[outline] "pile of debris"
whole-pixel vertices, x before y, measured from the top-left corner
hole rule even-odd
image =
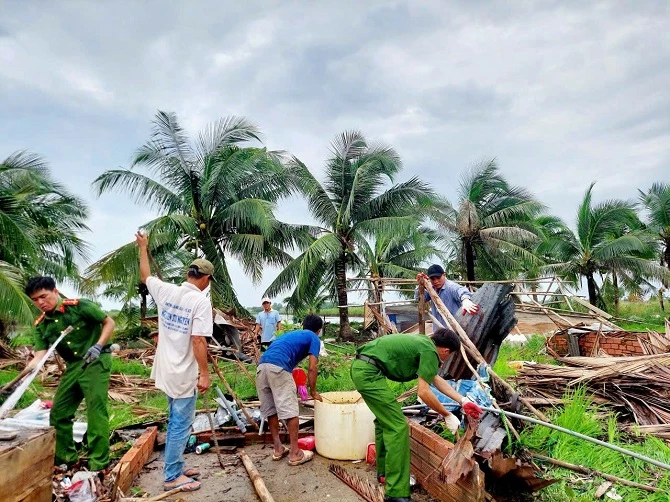
[[[596,402],[611,406],[621,413],[623,418],[629,418],[639,425],[644,432],[665,434],[670,437],[670,353],[628,357],[566,357],[557,359],[563,366],[543,364],[525,364],[517,376],[517,381],[523,388],[524,394],[547,399],[561,399],[566,391],[581,385],[586,387],[587,391],[596,397]]]

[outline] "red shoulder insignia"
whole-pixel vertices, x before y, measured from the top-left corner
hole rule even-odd
[[[34,325],[35,327],[39,325],[39,323],[45,318],[45,314],[44,312],[34,321]]]
[[[57,310],[64,314],[65,310],[65,306],[74,306],[78,305],[79,301],[79,299],[63,299],[61,303]]]

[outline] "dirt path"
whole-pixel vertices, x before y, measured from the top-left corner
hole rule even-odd
[[[340,464],[349,471],[371,481],[375,481],[375,470],[364,462],[356,463],[335,461],[316,455],[313,461],[299,467],[290,467],[285,459],[277,462],[271,460],[272,449],[270,445],[254,445],[245,448],[276,502],[316,501],[359,502],[363,500],[350,488],[328,471],[330,463]],[[258,502],[253,486],[241,461],[235,466],[228,466],[222,471],[218,464],[215,452],[210,452],[204,455],[186,454],[187,467],[199,468],[202,474],[202,487],[199,491],[191,493],[182,493],[169,499],[181,498],[188,502],[203,501],[220,502],[224,501],[247,502]],[[138,487],[152,495],[162,494],[162,470],[163,462],[161,453],[155,453],[133,486]],[[430,502],[434,500],[424,493],[413,493],[413,500],[417,502]],[[223,454],[224,463],[234,462],[238,456],[234,454]]]

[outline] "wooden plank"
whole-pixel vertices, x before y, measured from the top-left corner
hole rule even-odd
[[[419,284],[418,289],[418,296],[419,300],[418,303],[418,314],[419,334],[426,334],[425,311],[425,289],[423,284]]]
[[[14,499],[2,499],[3,501],[7,500],[9,502],[52,502],[52,481],[53,477],[51,471],[51,466],[50,464],[48,475],[38,480],[32,480],[30,485]]]
[[[575,333],[568,333],[568,347],[570,356],[576,357],[581,355],[581,351],[579,345],[579,334]]]
[[[55,430],[51,428],[45,430],[25,429],[17,431],[17,439],[8,444],[4,444],[0,456],[0,487],[2,487],[2,501],[10,502],[27,501],[51,501],[51,482],[52,470],[55,448]],[[48,482],[46,491],[44,480]]]
[[[613,316],[606,312],[598,308],[587,301],[577,296],[573,296],[571,299],[575,301],[589,310],[604,318],[608,320],[612,318]]]
[[[116,486],[125,494],[131,486],[135,478],[140,472],[154,450],[154,447],[158,432],[158,427],[154,426],[147,428],[143,434],[138,438],[130,449],[121,459],[112,471],[117,477]]]
[[[477,467],[467,476],[452,484],[442,482],[439,475],[442,462],[454,445],[431,431],[409,420],[408,421],[410,432],[411,471],[416,477],[418,482],[434,497],[442,501],[467,502],[481,502],[485,500],[484,481],[484,475]]]

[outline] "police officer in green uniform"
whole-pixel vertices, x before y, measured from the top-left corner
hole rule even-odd
[[[87,402],[87,435],[89,450],[89,470],[98,471],[105,469],[109,463],[109,422],[107,408],[108,391],[111,368],[111,357],[108,343],[114,328],[115,322],[94,303],[85,299],[61,299],[54,281],[51,277],[33,277],[26,283],[25,292],[43,314],[35,320],[34,343],[35,356],[28,365],[34,368],[63,330],[70,326],[74,328],[55,348],[68,365],[61,378],[50,414],[50,424],[56,429],[56,444],[55,465],[66,464],[70,466],[78,461],[73,435],[73,424],[76,411],[83,398]]]
[[[410,459],[409,428],[401,408],[387,382],[387,378],[394,381],[405,382],[418,378],[418,395],[424,403],[444,417],[448,428],[455,433],[461,421],[447,411],[430,389],[431,383],[444,394],[462,404],[465,413],[478,419],[482,411],[477,405],[460,395],[443,379],[437,375],[439,364],[460,349],[460,339],[452,330],[440,329],[430,336],[411,334],[394,334],[381,337],[359,347],[351,366],[351,376],[354,384],[375,417],[376,460],[378,480],[385,483],[385,501],[403,502],[410,501]]]

